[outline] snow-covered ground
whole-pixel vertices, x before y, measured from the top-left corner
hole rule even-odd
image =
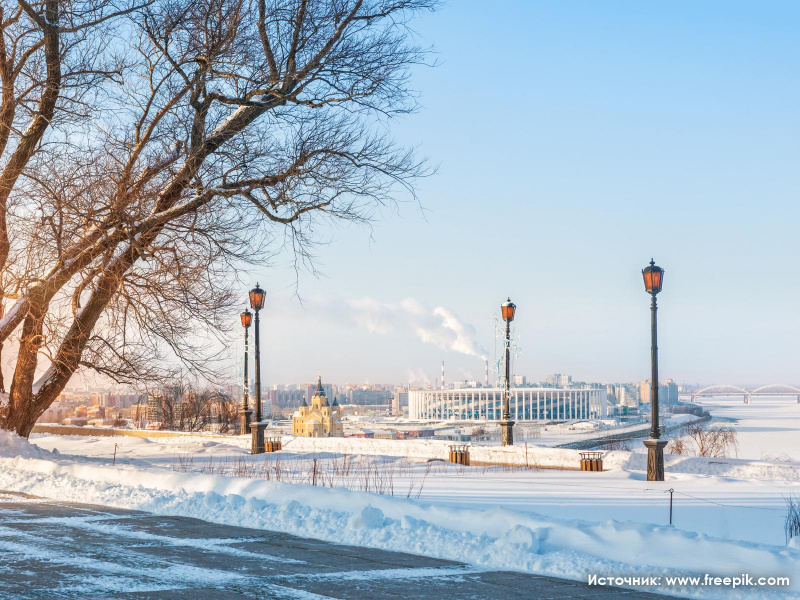
[[[602,438],[614,435],[633,434],[649,431],[649,421],[631,425],[621,424],[609,426],[601,421],[586,421],[574,423],[569,422],[561,424],[543,426],[540,437],[535,443],[547,446],[558,446],[583,442],[598,438]],[[667,416],[660,425],[664,428],[671,429],[692,421],[697,420],[697,416],[686,414]]]
[[[484,510],[498,507],[556,517],[603,521],[610,519],[669,525],[669,488],[673,488],[673,524],[683,529],[726,539],[777,545],[785,544],[783,521],[785,514],[784,497],[795,491],[800,496],[800,467],[739,460],[726,461],[683,457],[668,457],[669,485],[646,482],[643,453],[612,452],[604,463],[609,472],[594,473],[546,468],[541,470],[465,467],[440,462],[429,463],[426,457],[446,456],[446,443],[351,439],[312,440],[307,438],[287,439],[284,453],[249,456],[249,438],[233,438],[228,442],[217,438],[191,437],[161,438],[93,437],[34,435],[31,440],[39,448],[58,451],[63,459],[89,457],[97,464],[109,464],[117,444],[117,464],[145,469],[155,468],[232,475],[242,472],[240,460],[251,465],[249,470],[256,476],[266,468],[280,468],[288,482],[310,481],[313,459],[319,459],[321,483],[325,484],[323,470],[332,468],[338,457],[362,453],[363,460],[352,462],[353,469],[380,468],[386,480],[391,472],[394,494],[439,505]],[[578,452],[571,450],[537,449],[529,445],[531,463],[541,454],[557,465],[577,464]],[[360,489],[364,488],[364,474],[334,478],[334,484]],[[709,473],[735,471],[739,478]],[[781,480],[770,479],[776,471]]]
[[[724,399],[718,398],[702,399],[702,407],[716,417],[733,420],[730,424],[738,432],[739,456],[744,458],[800,461],[800,406],[794,397],[784,398],[760,397],[754,396],[751,404],[744,405],[741,397],[733,399]]]
[[[708,406],[715,415],[738,419],[740,459],[667,457],[667,482],[646,482],[643,452],[607,452],[604,473],[590,473],[563,469],[577,465],[578,451],[520,445],[510,449],[473,447],[472,460],[498,460],[512,465],[538,464],[545,468],[465,467],[428,459],[446,457],[449,444],[437,441],[284,438],[284,452],[250,457],[248,437],[177,436],[173,438],[85,437],[36,434],[27,442],[0,432],[0,488],[48,497],[199,518],[226,524],[240,524],[322,539],[464,561],[485,567],[504,568],[583,580],[591,575],[639,577],[670,574],[789,576],[792,588],[754,588],[650,586],[651,591],[698,598],[800,598],[800,539],[787,546],[784,535],[785,497],[800,494],[800,462],[760,460],[782,454],[797,458],[800,412],[793,403],[754,404]],[[669,488],[674,489],[673,526],[669,526]]]

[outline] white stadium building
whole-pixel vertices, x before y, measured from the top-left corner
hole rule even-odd
[[[544,388],[520,387],[510,389],[510,417],[517,421],[553,421],[603,418],[607,416],[607,395],[605,389],[583,388]],[[410,391],[409,396],[409,418],[413,420],[451,420],[499,421],[502,417],[504,390],[499,388],[469,388],[467,389]]]

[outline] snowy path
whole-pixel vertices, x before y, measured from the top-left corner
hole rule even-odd
[[[94,506],[53,502],[0,491],[0,595],[4,598],[167,598],[171,600],[212,598],[363,599],[384,598],[426,600],[563,598],[594,600],[621,598],[640,600],[659,598],[650,594],[512,572],[489,571],[452,562],[399,553],[332,544],[278,533],[212,524],[193,519],[155,516],[144,513]]]

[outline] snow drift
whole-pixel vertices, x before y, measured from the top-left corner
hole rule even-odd
[[[36,448],[14,435],[0,431],[0,488],[56,499],[142,510],[158,514],[191,517],[218,523],[273,530],[340,543],[400,551],[465,562],[489,568],[500,568],[586,581],[589,576],[648,576],[710,573],[724,577],[742,573],[792,577],[791,591],[767,588],[731,590],[727,588],[697,587],[689,589],[660,587],[651,591],[698,598],[790,598],[800,593],[800,550],[794,547],[785,548],[719,539],[666,526],[616,521],[594,522],[560,519],[502,509],[481,510],[432,505],[423,502],[347,490],[191,473],[175,473],[164,469],[101,465],[96,462],[68,459]]]

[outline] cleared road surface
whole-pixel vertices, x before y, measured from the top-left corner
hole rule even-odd
[[[559,579],[508,572],[488,571],[459,563],[385,551],[334,544],[272,532],[213,524],[189,518],[156,516],[147,513],[87,505],[58,502],[0,491],[0,598],[76,598],[231,599],[246,598],[305,599],[477,600],[560,599],[664,599],[660,596],[618,589],[601,588]]]

